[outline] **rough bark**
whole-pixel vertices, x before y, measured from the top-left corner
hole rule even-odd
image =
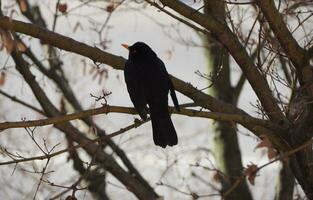
[[[278,177],[278,182],[276,186],[276,191],[275,200],[293,200],[293,196],[294,186],[295,181],[294,176],[288,162],[282,162],[281,164],[281,168]]]

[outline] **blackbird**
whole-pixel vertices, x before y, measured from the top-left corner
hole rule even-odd
[[[131,46],[124,44],[121,45],[129,50],[129,56],[124,68],[124,74],[128,92],[135,109],[143,120],[147,120],[147,113],[149,113],[152,121],[153,139],[155,144],[164,148],[168,145],[171,146],[176,145],[178,141],[176,131],[170,117],[168,107],[168,96],[169,90],[175,107],[178,112],[180,109],[173,85],[163,62],[159,59],[154,51],[146,44],[142,42],[137,42]],[[149,110],[147,107],[148,104]]]

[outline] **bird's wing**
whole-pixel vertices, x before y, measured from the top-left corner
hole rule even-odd
[[[172,82],[172,81],[168,75],[169,89],[170,87],[170,94],[173,101],[175,107],[177,111],[180,111],[180,108],[177,98],[175,91],[174,86]]]
[[[127,61],[125,64],[124,71],[125,82],[126,82],[128,92],[132,102],[135,108],[142,119],[146,120],[147,118],[147,106],[146,100],[144,94],[143,86],[140,82],[141,79],[138,76],[138,74],[134,65],[131,61]]]
[[[160,65],[162,68],[162,70],[166,75],[168,83],[169,91],[170,89],[170,94],[176,110],[179,111],[180,111],[180,107],[178,101],[175,91],[174,86],[168,73],[166,69],[165,65],[161,59],[158,59],[160,63]]]

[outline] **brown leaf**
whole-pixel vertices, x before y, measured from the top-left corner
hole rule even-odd
[[[65,200],[76,200],[78,199],[74,196],[67,196]]]
[[[27,48],[23,42],[19,41],[16,42],[17,48],[20,52],[24,52],[28,49]]]
[[[59,3],[58,5],[58,9],[61,13],[65,13],[67,10],[67,4],[65,3]]]
[[[19,5],[21,12],[26,12],[28,8],[26,0],[19,0]]]
[[[5,48],[6,48],[7,52],[7,53],[11,53],[13,51],[14,47],[14,41],[9,31],[1,30],[0,29],[1,38]]]
[[[66,109],[65,100],[63,96],[62,96],[60,100],[60,110],[62,114],[66,114]]]
[[[248,179],[251,184],[254,185],[255,183],[255,179],[258,167],[255,164],[251,163],[252,164],[248,164],[247,167],[244,171],[244,175],[247,176]]]
[[[267,155],[269,159],[270,160],[277,157],[278,153],[277,153],[276,149],[272,148],[268,148],[268,152]]]
[[[221,182],[222,178],[219,172],[217,171],[216,171],[213,176],[213,180],[219,183]]]
[[[265,135],[261,135],[260,138],[261,138],[261,142],[257,144],[257,147],[256,145],[255,149],[264,147],[268,147],[272,145],[271,144],[267,137]]]
[[[114,11],[115,7],[113,3],[111,4],[110,4],[106,7],[106,11],[110,13],[112,13]]]
[[[277,156],[277,152],[275,148],[273,146],[271,142],[266,135],[261,135],[260,138],[261,138],[261,142],[257,144],[257,147],[256,145],[255,149],[260,148],[267,148],[267,155],[270,160],[276,157]]]
[[[6,73],[3,71],[2,70],[0,77],[0,86],[3,86],[5,84],[6,78]]]

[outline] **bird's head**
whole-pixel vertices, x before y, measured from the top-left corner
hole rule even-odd
[[[129,50],[129,59],[134,60],[141,60],[146,58],[155,57],[156,55],[154,51],[146,44],[142,42],[136,42],[136,43],[131,46],[130,46],[126,44],[122,44],[122,46]]]

